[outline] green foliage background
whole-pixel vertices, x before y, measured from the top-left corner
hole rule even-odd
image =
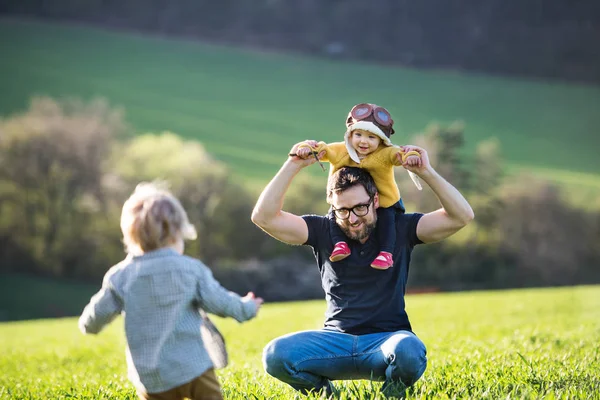
[[[465,194],[475,209],[476,221],[451,239],[415,252],[410,284],[448,290],[600,282],[598,238],[600,234],[600,182],[596,152],[599,136],[592,134],[600,119],[594,111],[600,97],[598,87],[385,67],[277,54],[73,26],[0,19],[0,34],[12,40],[0,41],[0,85],[5,88],[0,99],[0,185],[0,271],[68,278],[97,279],[124,255],[117,223],[122,203],[140,180],[166,179],[183,202],[201,237],[187,246],[187,252],[211,265],[226,286],[241,293],[259,288],[267,299],[298,299],[321,297],[317,271],[313,268],[309,251],[282,245],[260,231],[248,219],[259,191],[280,166],[293,143],[305,139],[340,140],[349,106],[367,99],[388,106],[397,121],[396,144],[408,141],[426,147],[436,169]],[[326,174],[315,165],[302,172],[287,195],[285,209],[297,213],[325,213],[324,191]],[[429,189],[418,193],[400,168],[396,175],[407,209],[428,212],[440,206]],[[51,311],[38,316],[65,316],[59,301]],[[11,304],[0,313],[19,314]],[[286,290],[286,278],[295,284],[295,291]],[[561,183],[557,189],[543,180]]]

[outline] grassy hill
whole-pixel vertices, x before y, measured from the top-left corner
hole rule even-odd
[[[428,347],[428,368],[423,377],[408,393],[408,398],[457,398],[486,399],[515,398],[592,399],[600,392],[600,358],[598,350],[600,339],[600,286],[418,295],[407,296],[407,308],[415,331]],[[122,317],[96,337],[85,337],[78,332],[76,317],[52,320],[0,323],[0,399],[136,399],[135,391],[126,378]],[[257,319],[241,325],[232,320],[215,318],[227,341],[231,362],[227,368],[218,372],[227,399],[288,399],[297,398],[291,389],[267,375],[261,367],[261,349],[273,338],[293,331],[320,328],[325,307],[322,300],[298,303],[266,304]],[[377,399],[380,384],[363,381],[334,383],[342,392],[341,399]]]
[[[0,20],[0,114],[5,116],[25,108],[32,95],[103,97],[126,110],[126,117],[139,132],[168,130],[203,142],[209,151],[230,165],[238,176],[264,182],[275,172],[293,143],[308,138],[336,141],[343,135],[345,114],[353,104],[366,101],[376,102],[389,108],[399,126],[393,140],[400,144],[410,142],[412,136],[432,121],[445,122],[464,120],[468,144],[471,149],[481,140],[496,136],[501,142],[511,170],[534,170],[561,182],[575,181],[583,187],[600,187],[599,128],[600,87],[502,78],[437,71],[423,71],[237,49],[183,40],[177,40],[30,21]],[[310,171],[320,175],[318,167]]]

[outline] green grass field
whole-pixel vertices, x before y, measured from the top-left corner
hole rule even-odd
[[[596,133],[600,124],[600,87],[433,71],[423,71],[237,49],[195,42],[112,32],[89,28],[0,19],[0,88],[0,114],[5,116],[25,108],[32,95],[43,94],[54,96],[103,97],[126,110],[126,118],[140,132],[170,130],[185,137],[201,140],[209,151],[228,164],[236,174],[247,179],[264,182],[275,172],[293,143],[308,138],[336,141],[342,138],[346,113],[354,103],[370,101],[388,106],[397,122],[398,134],[393,138],[396,143],[405,143],[432,121],[446,122],[464,120],[468,145],[472,149],[481,140],[496,136],[501,141],[508,164],[519,170],[541,169],[560,182],[573,182],[584,188],[600,186],[600,160],[597,156],[600,138]],[[318,175],[320,170],[314,167],[311,172]]]
[[[485,292],[472,292],[407,296],[407,306],[415,331],[427,345],[429,366],[423,377],[408,393],[408,398],[533,399],[600,399],[600,286],[577,287]],[[97,337],[80,335],[76,318],[0,323],[0,399],[135,399],[135,391],[126,379],[123,328],[121,317]],[[218,373],[227,399],[286,399],[301,398],[285,385],[263,373],[260,359],[263,346],[274,337],[296,330],[320,328],[324,308],[322,300],[298,303],[266,304],[257,319],[241,325],[234,321],[216,318],[216,322],[226,337],[231,360],[230,365]],[[380,384],[366,381],[335,382],[342,392],[341,399],[364,399],[379,398]]]

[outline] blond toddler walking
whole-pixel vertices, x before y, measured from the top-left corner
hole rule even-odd
[[[123,315],[127,345],[126,354],[129,378],[135,386],[140,399],[190,399],[215,400],[222,399],[221,388],[214,370],[215,364],[208,353],[213,351],[202,339],[201,328],[211,322],[202,316],[202,310],[224,317],[231,317],[241,322],[255,317],[263,301],[250,292],[244,298],[223,288],[214,278],[209,268],[197,259],[183,255],[185,239],[195,239],[197,234],[179,200],[168,191],[155,184],[141,183],[123,206],[120,224],[128,254],[126,258],[106,273],[100,291],[93,296],[78,321],[82,333],[97,334],[119,314]]]

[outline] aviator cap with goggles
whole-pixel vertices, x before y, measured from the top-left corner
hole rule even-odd
[[[395,133],[393,126],[394,122],[389,112],[384,108],[375,104],[369,103],[362,103],[354,106],[349,113],[346,121],[346,125],[349,130],[362,129],[361,128],[352,127],[361,121],[370,122],[376,126],[389,139],[391,135]]]
[[[353,130],[363,130],[377,135],[385,146],[393,146],[389,136],[395,133],[393,126],[394,122],[389,112],[384,108],[375,104],[369,103],[362,103],[354,106],[349,113],[346,122],[347,130],[345,134],[345,139],[346,147],[350,156],[355,162],[359,163],[360,161],[355,149],[351,147],[350,136]]]

